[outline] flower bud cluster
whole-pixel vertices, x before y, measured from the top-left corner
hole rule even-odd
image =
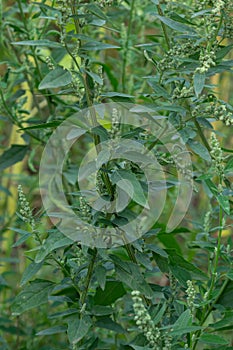
[[[212,101],[211,103],[205,104],[202,103],[196,106],[194,110],[192,112],[192,116],[195,117],[199,116],[206,117],[213,117],[218,120],[223,122],[226,126],[230,126],[233,125],[233,114],[227,110],[227,109],[226,105],[218,101]]]
[[[211,149],[210,153],[212,158],[212,162],[214,171],[220,176],[223,176],[224,174],[224,166],[223,162],[224,160],[223,153],[218,140],[216,137],[215,133],[212,133],[211,136],[210,143]]]
[[[57,0],[58,8],[60,10],[61,16],[56,15],[56,17],[59,27],[60,25],[61,32],[60,37],[60,41],[63,46],[65,46],[66,32],[66,25],[69,18],[71,14],[71,11],[69,5],[69,0]]]
[[[186,164],[184,161],[182,153],[180,154],[178,154],[174,153],[173,156],[174,163],[176,167],[178,172],[182,174],[187,181],[192,181],[193,175],[192,170],[190,168],[190,164]]]
[[[110,131],[109,131],[111,139],[118,138],[120,135],[120,121],[121,119],[118,110],[115,108],[113,108],[112,113],[112,123]]]
[[[215,61],[216,59],[216,55],[214,50],[213,49],[209,51],[202,51],[200,54],[199,63],[200,61],[201,66],[196,68],[196,72],[199,73],[204,73],[208,72],[209,68],[210,68],[216,65]]]
[[[196,292],[194,287],[192,281],[188,280],[187,283],[188,288],[187,289],[186,291],[187,295],[187,304],[190,309],[190,310],[193,315],[195,310],[195,306],[194,302],[196,297]]]
[[[103,195],[101,196],[108,194],[108,192],[103,180],[101,171],[100,169],[97,173],[96,180],[96,189],[100,195]]]
[[[51,57],[47,56],[45,59],[46,61],[47,67],[48,65],[49,70],[54,70],[55,68],[54,64],[52,62]]]
[[[181,88],[177,86],[174,90],[172,96],[173,99],[186,98],[190,97],[194,95],[194,90],[193,86],[187,87],[185,86],[180,89]]]
[[[75,253],[75,258],[68,259],[71,261],[75,261],[76,265],[80,266],[84,264],[86,262],[86,258],[82,250],[83,249],[77,249],[77,251]]]
[[[187,57],[195,53],[200,49],[199,46],[194,44],[191,40],[190,40],[185,41],[187,42],[174,44],[172,48],[168,50],[168,51],[164,56],[164,58],[160,60],[158,66],[161,71],[165,71],[166,69],[170,69],[176,67],[179,60],[181,58]]]
[[[79,211],[81,218],[85,221],[90,222],[90,221],[92,217],[91,212],[91,208],[87,203],[84,197],[82,196],[80,196],[79,199]]]
[[[163,336],[164,340],[164,347],[163,345],[162,350],[171,350],[172,348],[172,338],[169,334],[169,332],[165,332]]]
[[[22,217],[22,220],[25,222],[29,223],[33,232],[35,229],[35,221],[29,204],[24,193],[21,185],[18,185],[18,189],[19,203],[20,209],[19,211]]]
[[[159,346],[161,334],[160,330],[156,327],[154,325],[150,315],[144,305],[139,291],[132,291],[133,306],[135,314],[134,320],[135,320],[137,325],[139,328],[144,334],[150,345],[154,350],[158,350],[161,349]]]
[[[98,0],[98,5],[103,8],[108,6],[112,6],[114,2],[114,0]]]
[[[215,2],[215,6],[213,7],[212,12],[214,15],[218,15],[221,11],[222,10],[225,8],[225,1],[223,0],[216,0]]]

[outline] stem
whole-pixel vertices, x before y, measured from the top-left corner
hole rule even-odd
[[[161,24],[165,39],[165,40],[167,44],[168,49],[170,49],[171,45],[170,44],[169,35],[168,37],[167,29],[164,23],[161,20]],[[156,5],[158,12],[160,16],[164,16],[162,9],[160,5]]]
[[[214,307],[214,306],[219,300],[221,296],[225,290],[228,285],[230,280],[228,279],[226,279],[223,284],[219,292],[219,293],[214,301],[211,305],[209,309],[202,320],[200,324],[200,326],[204,326],[203,325],[212,311]],[[193,350],[195,350],[199,340],[198,338],[199,338],[202,332],[203,331],[199,330],[196,335],[197,338],[192,349]]]
[[[219,211],[219,229],[217,246],[216,251],[215,258],[212,275],[210,287],[208,291],[207,297],[207,301],[212,292],[215,286],[216,281],[217,269],[220,255],[221,241],[222,232],[223,218],[223,210],[220,206]],[[200,323],[201,327],[203,325],[212,311],[214,307],[214,306],[218,301],[222,294],[228,284],[229,280],[227,279],[226,279],[222,286],[218,295],[209,307],[209,308],[204,315],[204,316]],[[192,350],[196,350],[195,349],[198,343],[198,339],[202,333],[202,331],[201,330],[197,332],[196,336],[197,338],[192,349]],[[221,185],[222,181],[221,177],[219,182]]]
[[[207,140],[206,139],[206,138],[197,120],[195,119],[194,118],[194,122],[197,129],[199,135],[203,143],[206,147],[209,152],[211,151],[211,148]]]
[[[133,13],[135,4],[135,0],[132,0],[131,3],[129,18],[129,22],[128,24],[126,40],[124,50],[122,68],[122,88],[123,92],[126,92],[126,76],[127,60],[127,56],[129,45],[130,36],[132,27]]]
[[[25,31],[26,31],[27,39],[30,40],[30,30],[29,30],[27,25],[27,21],[25,17],[21,2],[21,0],[17,0],[17,2],[20,12],[24,27]],[[32,47],[31,50],[33,59],[34,59],[35,64],[40,80],[44,79],[43,78],[43,76],[40,70],[38,59],[35,53],[35,48]],[[49,113],[52,114],[53,110],[51,104],[51,97],[49,96],[44,95],[47,101]],[[46,91],[47,93],[47,90]]]
[[[88,270],[85,283],[85,287],[83,293],[81,295],[80,301],[82,305],[85,303],[86,298],[88,291],[94,268],[95,261],[97,256],[97,248],[94,248],[93,251],[93,256],[90,263],[88,267]]]

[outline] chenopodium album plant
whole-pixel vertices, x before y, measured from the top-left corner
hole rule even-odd
[[[0,169],[5,169],[24,159],[24,176],[19,177],[17,217],[15,221],[5,213],[3,220],[3,232],[13,231],[16,235],[12,253],[24,251],[29,263],[23,272],[19,290],[10,289],[3,272],[0,281],[1,291],[6,297],[1,309],[3,320],[7,320],[9,328],[2,326],[0,318],[0,339],[1,349],[135,349],[233,349],[231,332],[233,327],[232,208],[232,184],[233,162],[230,136],[233,122],[233,108],[225,98],[224,91],[216,91],[216,75],[227,76],[225,72],[230,72],[233,62],[229,57],[232,46],[233,28],[232,20],[233,4],[230,0],[204,1],[106,1],[57,0],[35,2],[17,1],[1,5],[1,61],[6,69],[1,80],[1,124],[14,125],[21,132],[23,143],[10,144],[0,157]],[[149,188],[142,164],[142,158],[124,158],[124,154],[110,160],[106,156],[107,151],[101,152],[104,141],[113,144],[111,151],[125,141],[140,145],[156,158],[157,164],[166,175],[157,190],[167,189],[167,195],[162,214],[147,231],[130,240],[122,232],[121,227],[139,215],[145,206]],[[75,127],[70,139],[80,136],[78,148],[72,148],[65,154],[62,145],[65,139],[59,139],[57,145],[62,158],[62,181],[58,184],[52,171],[48,175],[47,193],[57,212],[49,213],[35,201],[27,199],[27,186],[38,187],[38,172],[41,154],[53,131],[71,117]],[[82,159],[94,147],[97,159],[101,165],[96,173],[95,188],[100,197],[110,204],[115,199],[119,210],[104,211],[102,206],[93,208],[89,199],[91,190],[81,191],[77,178]],[[183,174],[193,190],[193,199],[184,220],[167,233],[166,227],[179,190],[179,173]],[[90,236],[91,228],[107,231],[113,229],[126,240],[116,247],[108,240],[105,247],[91,245],[83,239]],[[160,130],[156,135],[142,124],[135,126],[123,124],[120,110],[130,103],[132,108],[146,119],[149,112],[153,125]],[[70,209],[86,224],[76,227],[83,240],[61,231],[62,211]],[[167,128],[171,124],[183,142],[183,148],[177,146]],[[56,186],[61,186],[67,201],[66,209],[55,196]],[[84,118],[76,118],[85,108],[90,108],[86,118],[91,117],[92,128],[86,129]],[[110,116],[105,124],[103,104],[115,101]],[[193,172],[181,161],[186,155],[191,156]],[[54,224],[49,224],[48,215]],[[166,146],[172,141],[173,147]]]

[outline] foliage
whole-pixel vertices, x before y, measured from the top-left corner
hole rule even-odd
[[[4,254],[0,259],[2,266],[0,277],[0,349],[35,350],[74,349],[164,349],[233,349],[231,333],[233,326],[232,297],[233,293],[232,224],[232,176],[233,172],[232,143],[233,106],[218,96],[213,78],[231,72],[233,61],[230,57],[233,30],[231,16],[233,8],[231,0],[203,1],[196,0],[176,1],[106,1],[58,0],[31,2],[18,0],[1,5],[1,83],[1,124],[2,128],[0,166],[2,173],[1,200],[1,237]],[[96,248],[76,242],[59,231],[59,217],[56,225],[51,225],[39,199],[38,171],[43,150],[53,131],[69,117],[88,107],[98,106],[109,101],[147,106],[155,113],[154,123],[165,118],[179,133],[192,157],[193,174],[188,176],[194,183],[193,201],[183,222],[167,234],[166,226],[178,190],[177,168],[183,156],[181,150],[177,157],[165,150],[155,137],[141,128],[122,127],[116,112],[107,126],[98,121],[96,130],[81,137],[81,149],[72,149],[64,163],[63,184],[70,205],[84,221],[98,227],[115,227],[139,214],[146,201],[147,187],[145,175],[136,163],[123,160],[104,162],[104,154],[98,151],[99,141],[121,138],[137,141],[153,153],[167,175],[165,183],[168,193],[163,213],[150,230],[137,240],[118,247]],[[103,215],[100,210],[93,211],[78,187],[77,174],[82,158],[94,146],[102,166],[97,176],[96,189],[107,201],[116,196],[116,182],[122,180],[122,193],[125,189],[132,197],[126,210],[119,215]],[[11,197],[15,201],[17,183],[19,187],[18,205],[15,216],[10,209]],[[14,239],[11,247],[6,245],[12,232]]]

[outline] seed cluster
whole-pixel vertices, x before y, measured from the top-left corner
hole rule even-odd
[[[161,334],[159,329],[158,328],[154,326],[152,319],[144,305],[139,291],[132,291],[131,296],[132,294],[134,312],[135,312],[134,320],[135,320],[137,325],[139,328],[144,334],[150,345],[154,350],[158,350],[162,348],[159,347],[159,342]]]
[[[33,232],[35,229],[35,221],[33,216],[32,211],[24,193],[21,185],[18,185],[19,204],[20,208],[19,213],[20,211],[21,216],[23,221],[29,223]]]
[[[49,69],[50,70],[54,70],[55,68],[54,64],[52,62],[51,57],[47,56],[45,60],[46,60],[46,63]]]
[[[118,110],[115,108],[113,108],[112,113],[112,123],[110,131],[109,131],[111,139],[114,139],[119,137],[120,135],[120,121],[121,119]]]
[[[215,59],[216,61],[216,55],[215,50],[211,49],[212,50],[205,50],[201,51],[199,60],[200,64],[200,67],[197,67],[196,70],[197,73],[204,73],[208,72],[209,68],[210,68],[216,65]]]
[[[85,197],[81,196],[79,198],[79,212],[82,219],[87,222],[91,222],[90,221],[92,217],[91,212],[91,208],[87,203]]]
[[[184,42],[174,43],[173,45],[164,56],[164,58],[160,60],[160,61],[158,65],[160,71],[164,71],[168,69],[175,68],[176,68],[178,63],[181,57],[182,58],[187,57],[195,53],[200,50],[199,45],[195,45],[191,40],[188,40]]]
[[[188,279],[187,284],[188,287],[186,291],[187,295],[187,304],[192,314],[194,314],[195,309],[195,305],[194,302],[196,297],[196,293],[195,289],[191,280],[189,280]]]
[[[213,170],[217,173],[215,174],[219,175],[220,177],[224,176],[224,166],[223,162],[224,160],[223,153],[218,140],[216,137],[215,133],[212,133],[211,136],[210,142],[211,150],[210,152],[212,159]]]
[[[195,117],[199,116],[206,117],[213,117],[218,120],[222,121],[226,126],[230,126],[233,125],[233,114],[227,110],[227,109],[226,105],[217,100],[211,102],[207,104],[202,103],[197,105],[193,111],[192,112],[192,116]]]
[[[57,1],[59,12],[60,10],[61,15],[60,18],[58,14],[56,14],[56,18],[59,26],[60,26],[61,32],[60,37],[60,41],[63,46],[65,46],[66,32],[66,25],[71,14],[71,11],[69,5],[69,1],[65,0],[59,0]]]

